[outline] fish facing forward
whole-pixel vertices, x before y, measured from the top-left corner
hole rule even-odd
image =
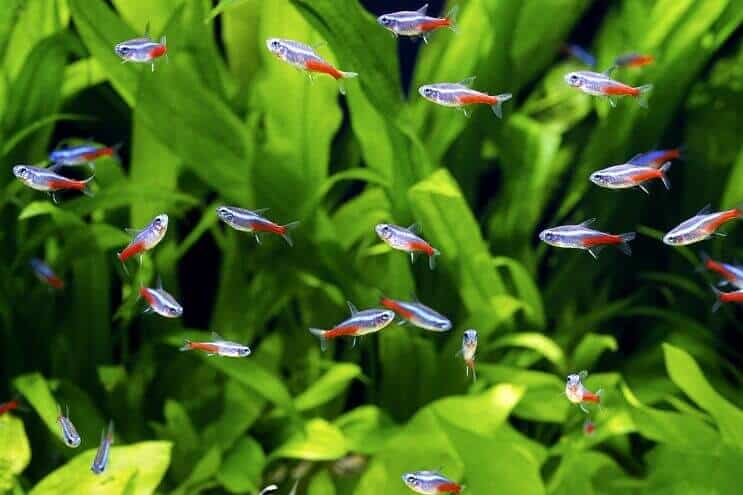
[[[122,263],[133,256],[141,254],[156,247],[164,237],[167,231],[169,219],[168,214],[160,214],[153,219],[147,226],[140,230],[136,229],[126,229],[126,231],[134,235],[132,241],[120,252],[116,255]]]
[[[512,98],[511,93],[505,93],[497,95],[490,95],[486,93],[475,90],[470,87],[476,78],[473,76],[456,83],[443,83],[429,84],[419,87],[418,92],[422,97],[439,105],[458,108],[462,110],[465,116],[469,117],[470,113],[466,106],[476,104],[484,104],[490,106],[493,112],[498,118],[502,118],[502,104]]]
[[[110,420],[107,431],[102,431],[100,444],[91,465],[91,470],[94,474],[99,475],[105,471],[108,465],[110,454],[110,450],[114,440],[114,426],[113,421]]]
[[[67,408],[66,414],[63,414],[60,405],[57,406],[58,413],[57,418],[57,422],[60,427],[65,445],[71,448],[77,448],[81,442],[81,438],[70,418],[69,413],[69,408]]]
[[[160,279],[158,278],[157,288],[153,288],[141,287],[139,294],[147,303],[148,307],[145,311],[145,313],[153,312],[161,316],[168,318],[177,318],[182,316],[183,308],[175,299],[171,294],[164,290]]]
[[[309,329],[310,333],[314,335],[320,339],[322,351],[327,348],[327,341],[340,337],[353,337],[353,345],[355,345],[357,338],[362,336],[380,331],[389,325],[394,320],[395,314],[392,310],[372,309],[360,311],[350,302],[347,302],[349,309],[351,313],[351,317],[328,330],[313,328]]]
[[[625,84],[612,79],[609,75],[610,69],[603,73],[588,71],[580,71],[567,73],[564,78],[566,83],[570,86],[590,95],[608,97],[611,106],[614,107],[616,103],[613,98],[623,96],[630,96],[636,98],[640,106],[647,107],[647,103],[646,98],[653,86],[650,84],[634,87]]]
[[[663,238],[663,242],[668,245],[677,246],[683,246],[699,242],[705,240],[714,235],[725,236],[725,234],[716,232],[722,225],[730,221],[743,218],[743,211],[740,207],[718,212],[712,212],[711,205],[707,205],[694,216],[686,220],[667,233]]]
[[[599,405],[601,405],[602,392],[601,388],[594,393],[589,391],[583,384],[583,380],[587,377],[588,372],[584,370],[576,374],[571,374],[567,376],[565,390],[565,394],[570,402],[579,406],[585,413],[590,413],[584,404],[590,403]]]
[[[476,376],[475,359],[478,343],[478,336],[477,331],[473,329],[469,329],[464,332],[462,342],[462,347],[459,353],[461,353],[466,366],[466,375],[469,376],[470,369],[472,372],[473,381],[476,381]]]
[[[650,180],[660,179],[666,188],[670,191],[670,182],[667,176],[667,173],[671,166],[671,162],[666,162],[659,168],[655,168],[651,166],[639,166],[630,163],[612,166],[592,173],[590,177],[590,181],[601,187],[612,189],[623,189],[637,187],[647,194],[650,194],[645,184]]]
[[[37,278],[54,289],[63,289],[65,284],[63,280],[57,276],[49,265],[38,259],[35,258],[30,260],[30,264],[33,271]]]
[[[714,260],[708,255],[703,252],[700,255],[702,261],[705,268],[720,275],[725,280],[719,285],[730,284],[740,289],[743,289],[743,266],[730,264]]]
[[[343,80],[358,77],[358,73],[339,70],[320,56],[313,47],[297,41],[277,38],[269,38],[266,42],[267,49],[278,58],[283,61],[299,69],[307,72],[311,75],[317,73],[326,74],[332,77],[338,81],[340,93],[346,95],[346,89]]]
[[[449,319],[432,309],[417,301],[408,302],[382,297],[380,301],[381,305],[395,312],[401,318],[415,326],[427,330],[438,332],[443,332],[448,331],[452,328],[452,324]]]
[[[402,479],[406,486],[416,493],[427,495],[433,495],[445,493],[458,494],[463,490],[463,486],[451,480],[437,471],[424,470],[424,471],[409,472],[402,475]]]
[[[375,230],[380,239],[393,249],[404,251],[409,253],[411,258],[411,262],[415,262],[415,254],[422,253],[429,257],[429,266],[432,271],[435,267],[435,258],[440,255],[440,252],[419,236],[420,228],[416,223],[406,228],[390,224],[377,224]]]
[[[28,165],[17,165],[13,167],[13,174],[25,185],[35,190],[49,193],[56,204],[57,200],[55,193],[68,190],[79,191],[86,195],[91,196],[93,195],[90,189],[90,182],[94,179],[94,175],[84,180],[78,180],[69,178],[56,173],[63,167],[59,164],[48,168],[44,168]]]
[[[452,7],[445,17],[439,18],[427,15],[428,3],[415,11],[401,11],[382,15],[377,18],[377,22],[382,26],[393,33],[395,37],[401,36],[416,37],[421,37],[427,44],[429,35],[434,31],[443,28],[448,28],[455,32],[457,31],[456,24],[456,17],[458,10],[457,6]]]
[[[122,63],[130,62],[137,63],[147,63],[151,64],[151,69],[153,73],[155,69],[155,60],[166,55],[168,51],[166,36],[162,36],[160,42],[153,41],[146,32],[144,37],[137,38],[121,42],[115,45],[114,50],[117,55],[122,59]]]
[[[631,255],[631,249],[628,243],[636,238],[636,232],[631,232],[620,234],[611,234],[592,229],[589,226],[594,223],[596,219],[591,219],[579,224],[562,226],[546,229],[539,234],[539,238],[544,242],[555,247],[579,249],[586,250],[596,259],[599,253],[606,245],[616,245],[624,254]]]
[[[294,242],[288,233],[299,225],[299,221],[291,222],[285,225],[279,225],[260,215],[269,209],[260,209],[253,211],[230,206],[219,206],[216,211],[219,218],[228,225],[235,229],[240,231],[253,233],[257,242],[261,244],[260,233],[272,233],[280,235],[292,247]]]
[[[117,156],[117,150],[118,146],[114,147],[99,146],[86,144],[86,145],[73,146],[55,149],[49,153],[49,160],[56,164],[71,166],[87,164],[92,162],[101,157],[112,157]]]
[[[186,339],[183,346],[179,349],[182,351],[199,350],[204,352],[211,356],[217,355],[224,357],[246,357],[251,355],[251,349],[246,345],[231,341],[226,340],[216,333],[212,332],[212,342],[196,342]]]

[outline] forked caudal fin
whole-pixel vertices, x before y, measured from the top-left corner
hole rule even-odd
[[[660,170],[661,175],[661,179],[663,183],[667,190],[670,190],[671,188],[670,180],[668,179],[667,174],[672,164],[672,162],[668,161],[664,163],[663,163],[659,170]]]
[[[289,246],[293,246],[293,241],[289,234],[289,231],[294,229],[298,227],[300,223],[299,221],[294,221],[282,226],[283,232],[281,236],[285,239]]]
[[[710,286],[711,290],[715,293],[716,300],[712,307],[712,312],[715,312],[719,310],[723,303],[722,300],[722,296],[724,293],[715,287],[711,285]]]
[[[644,108],[648,108],[648,101],[650,93],[653,88],[653,84],[647,84],[636,88],[638,91],[636,97],[639,105]]]
[[[512,98],[512,94],[508,93],[504,93],[496,96],[496,103],[491,106],[493,112],[498,118],[502,118],[502,104],[506,101],[510,100]]]
[[[441,254],[439,250],[434,248],[432,253],[429,257],[429,267],[431,270],[435,269],[436,265],[436,257],[440,256],[440,254]]]
[[[456,33],[458,31],[456,23],[457,23],[457,17],[459,10],[459,5],[455,5],[447,12],[446,18],[449,22],[449,29]]]
[[[188,339],[184,339],[184,344],[178,349],[181,351],[187,351],[191,350],[191,341]]]
[[[624,233],[619,235],[621,242],[618,246],[621,252],[627,255],[631,255],[632,253],[630,245],[628,243],[636,238],[636,232],[630,232]]]
[[[325,338],[326,330],[319,329],[315,328],[310,328],[309,330],[311,334],[319,338],[320,340],[321,348],[324,352],[327,348],[327,339]]]
[[[358,73],[354,72],[345,71],[340,71],[341,78],[338,78],[339,90],[342,95],[346,95],[346,89],[344,81],[346,79],[358,78]]]

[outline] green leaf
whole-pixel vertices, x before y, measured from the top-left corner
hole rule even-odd
[[[524,332],[509,335],[499,338],[487,347],[489,349],[497,349],[507,347],[521,347],[533,350],[540,354],[553,364],[560,371],[566,370],[566,362],[564,354],[561,348],[551,339],[541,334]]]
[[[0,451],[0,490],[10,490],[13,485],[13,478],[23,472],[30,462],[31,456],[31,451],[24,427],[23,421],[13,415],[7,413],[0,416],[0,443],[3,447]]]
[[[665,343],[663,347],[667,370],[673,382],[701,408],[707,411],[714,419],[720,430],[722,441],[743,448],[743,412],[732,404],[711,387],[698,365],[692,357],[681,349]]]
[[[319,380],[314,381],[310,387],[299,395],[294,400],[295,408],[299,411],[306,411],[315,408],[328,402],[344,392],[353,380],[362,376],[362,372],[360,367],[354,364],[346,363],[334,364]]]
[[[222,462],[221,453],[218,447],[214,446],[207,451],[204,455],[197,463],[189,474],[187,479],[184,480],[173,493],[180,494],[198,492],[207,487],[218,471]]]
[[[346,439],[350,451],[368,454],[374,454],[383,447],[387,439],[391,437],[397,430],[396,426],[383,410],[376,406],[366,405],[358,407],[336,419],[334,423],[342,432]]]
[[[328,471],[329,470],[322,470],[313,476],[309,483],[307,490],[307,495],[335,495],[336,491],[333,479]]]
[[[58,404],[52,395],[46,380],[38,373],[32,373],[16,377],[13,382],[14,387],[18,390],[41,418],[48,428],[58,439],[62,440],[62,434],[60,429],[57,424]]]
[[[571,364],[574,370],[592,369],[591,368],[605,350],[615,351],[619,348],[615,338],[610,335],[597,334],[588,332],[578,344],[573,353]]]
[[[143,442],[125,446],[115,446],[111,448],[109,466],[103,474],[98,476],[91,475],[90,467],[97,449],[91,449],[80,454],[44,478],[30,491],[29,495],[49,495],[63,493],[95,493],[103,495],[118,495],[122,493],[138,495],[147,495],[155,492],[169,465],[172,445],[170,442]]]
[[[241,437],[226,455],[217,475],[217,479],[226,489],[232,493],[257,492],[261,489],[262,474],[266,461],[261,445],[251,437]]]
[[[269,458],[273,459],[282,458],[299,459],[311,461],[321,461],[336,460],[346,455],[348,450],[345,438],[339,429],[323,419],[315,418],[305,423],[303,431],[299,432],[275,450]]]

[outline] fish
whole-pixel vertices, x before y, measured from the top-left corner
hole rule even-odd
[[[120,252],[116,255],[122,263],[133,256],[141,254],[156,247],[164,237],[167,231],[169,219],[168,215],[164,213],[156,216],[145,228],[140,230],[134,229],[124,229],[134,236],[131,242]]]
[[[102,474],[106,469],[109,461],[110,449],[114,440],[114,428],[113,421],[110,421],[108,427],[108,431],[102,431],[100,444],[91,465],[91,471],[97,475]]]
[[[445,17],[439,18],[427,15],[428,4],[426,4],[415,11],[401,11],[381,15],[377,19],[378,24],[392,32],[395,37],[401,36],[418,37],[422,38],[426,44],[429,37],[432,32],[441,28],[448,28],[455,32],[457,31],[456,22],[456,18],[458,11],[458,6],[453,6],[449,11]]]
[[[576,44],[567,44],[563,46],[563,52],[579,60],[586,65],[590,67],[594,67],[596,65],[596,61],[595,57],[582,47]]]
[[[118,146],[114,147],[99,146],[93,145],[80,145],[60,148],[54,150],[49,153],[49,160],[56,164],[70,166],[87,164],[101,157],[107,156],[114,157],[117,155],[117,150]]]
[[[632,157],[627,163],[639,166],[648,166],[656,168],[660,168],[665,162],[683,158],[683,147],[669,149],[655,150],[638,154]]]
[[[465,487],[449,479],[437,471],[427,470],[421,471],[409,472],[402,475],[403,482],[413,491],[420,494],[429,495],[433,495],[445,493],[459,494]]]
[[[723,292],[713,286],[710,286],[712,290],[715,294],[717,299],[712,308],[712,311],[715,312],[725,303],[736,303],[740,304],[743,303],[743,290],[737,290],[729,292]]]
[[[63,280],[56,275],[49,265],[38,259],[34,258],[30,260],[31,267],[37,277],[44,283],[55,289],[63,289],[65,284]]]
[[[422,253],[428,256],[429,260],[429,266],[432,271],[435,267],[435,258],[441,254],[440,251],[434,248],[419,236],[421,229],[416,223],[406,228],[390,224],[377,224],[375,230],[380,239],[394,249],[404,251],[410,253],[411,262],[415,262],[415,254]]]
[[[477,331],[473,329],[469,329],[464,332],[462,342],[462,347],[458,354],[462,354],[466,367],[466,375],[469,376],[469,371],[472,370],[473,381],[476,381],[475,357],[478,343],[478,338]]]
[[[381,305],[393,311],[400,317],[409,322],[415,326],[424,329],[436,332],[442,332],[449,331],[452,327],[451,321],[447,318],[416,300],[412,302],[405,302],[382,297],[380,301]]]
[[[166,36],[162,36],[159,42],[152,40],[149,35],[149,24],[145,30],[145,34],[143,37],[127,40],[116,44],[114,48],[115,53],[122,59],[122,63],[130,62],[137,63],[150,63],[152,73],[155,69],[155,60],[161,57],[166,56],[168,52]]]
[[[283,225],[279,225],[263,217],[261,214],[269,210],[268,208],[260,209],[252,211],[231,206],[221,206],[216,209],[217,215],[223,222],[235,229],[240,231],[253,233],[257,243],[261,244],[260,233],[274,233],[282,236],[289,246],[293,246],[293,241],[288,232],[299,226],[300,222],[296,221]]]
[[[653,84],[648,84],[637,87],[633,87],[614,80],[610,78],[609,74],[614,67],[603,73],[588,71],[584,71],[570,72],[564,76],[565,82],[570,86],[590,95],[608,97],[610,105],[613,107],[617,105],[613,98],[619,96],[630,96],[636,98],[640,106],[646,108],[647,104],[646,97],[653,88]]]
[[[274,484],[272,484],[263,488],[259,493],[259,495],[265,495],[273,492],[278,491],[278,486]]]
[[[175,299],[171,294],[164,290],[160,279],[158,277],[157,288],[151,288],[141,287],[139,293],[142,298],[147,302],[148,306],[144,313],[153,312],[167,318],[177,318],[182,316],[183,308]]]
[[[539,235],[539,239],[548,244],[557,247],[587,250],[596,260],[600,251],[607,245],[616,245],[624,254],[631,255],[631,249],[628,243],[636,238],[636,232],[631,232],[620,234],[611,234],[592,229],[589,226],[594,223],[596,218],[588,220],[576,225],[568,225],[550,228],[542,231]]]
[[[655,57],[651,55],[646,55],[635,53],[628,53],[616,57],[614,63],[615,66],[620,67],[640,67],[648,65],[655,61]]]
[[[353,341],[352,346],[355,346],[357,338],[362,336],[380,331],[389,325],[394,320],[395,314],[392,310],[370,309],[359,311],[350,301],[346,301],[351,314],[351,317],[328,330],[313,328],[309,329],[310,333],[320,339],[322,351],[327,348],[327,341],[340,337],[347,336],[353,337]]]
[[[20,404],[18,400],[12,400],[4,403],[0,403],[0,415],[2,415],[15,410],[19,408]]]
[[[699,242],[705,240],[714,235],[724,237],[725,234],[716,232],[722,225],[733,220],[743,218],[743,211],[740,207],[718,212],[712,212],[711,205],[707,205],[691,218],[686,220],[669,231],[663,238],[663,242],[668,245],[675,246],[683,246]]]
[[[58,413],[57,422],[61,428],[64,444],[71,448],[77,448],[81,442],[81,438],[69,417],[69,408],[67,408],[66,414],[63,415],[61,407],[57,405]]]
[[[716,273],[725,279],[721,284],[722,285],[728,283],[740,289],[743,289],[743,266],[729,264],[713,260],[710,256],[703,252],[701,252],[700,257],[703,263],[704,267],[711,271]]]
[[[595,393],[591,392],[583,385],[582,381],[588,376],[588,372],[584,370],[576,374],[568,374],[565,389],[565,394],[570,402],[579,406],[587,414],[589,411],[584,404],[589,403],[600,405],[601,403],[603,390],[599,389]]]
[[[226,357],[246,357],[251,355],[251,349],[246,345],[226,340],[216,333],[212,332],[213,342],[195,342],[185,339],[184,344],[180,349],[181,351],[198,350],[204,351],[210,356],[216,355]]]
[[[583,431],[584,435],[589,436],[593,435],[594,434],[596,430],[596,426],[594,422],[589,419],[586,419],[583,424]]]
[[[466,107],[467,105],[478,104],[485,104],[490,106],[494,114],[499,118],[503,117],[502,104],[512,98],[512,94],[506,93],[495,95],[491,95],[470,88],[471,84],[475,81],[475,77],[473,76],[456,83],[441,83],[422,85],[418,90],[419,94],[424,98],[435,103],[443,106],[460,108],[466,117],[470,117],[470,112]]]
[[[68,178],[57,173],[62,167],[58,165],[45,168],[28,165],[17,165],[13,167],[13,174],[25,185],[35,190],[49,193],[56,204],[58,202],[55,193],[70,190],[79,191],[88,196],[94,196],[89,186],[95,175],[93,175],[84,180],[79,180]]]
[[[651,166],[640,166],[628,163],[626,164],[615,165],[592,173],[590,177],[590,181],[601,187],[612,189],[621,189],[637,187],[647,194],[649,193],[645,183],[655,179],[660,179],[663,183],[667,190],[670,190],[670,182],[667,176],[667,173],[671,166],[671,161],[665,163],[659,168],[655,168]]]
[[[320,56],[313,47],[300,42],[286,39],[274,38],[269,38],[266,42],[267,49],[278,58],[283,61],[301,70],[306,71],[313,79],[313,74],[318,73],[326,74],[336,79],[339,83],[339,90],[341,94],[346,95],[346,90],[343,80],[348,79],[355,78],[359,76],[357,72],[342,71],[336,68]]]

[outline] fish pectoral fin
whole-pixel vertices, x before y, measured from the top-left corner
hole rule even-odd
[[[727,233],[720,232],[716,232],[712,234],[717,237],[727,237]]]
[[[355,348],[357,343],[357,337],[353,337],[352,344],[351,348]]]
[[[604,247],[605,246],[595,246],[593,247],[588,249],[589,254],[595,259],[598,259],[598,255]]]
[[[468,118],[471,116],[471,111],[464,107],[460,107],[461,110],[465,117]]]
[[[260,245],[261,243],[260,235],[256,232],[255,234],[254,232],[254,236],[257,243],[258,244]]]
[[[639,183],[638,188],[648,195],[650,194],[649,191],[645,185]]]
[[[607,97],[609,103],[612,108],[615,108],[617,104],[616,103],[615,99],[611,97]]]

